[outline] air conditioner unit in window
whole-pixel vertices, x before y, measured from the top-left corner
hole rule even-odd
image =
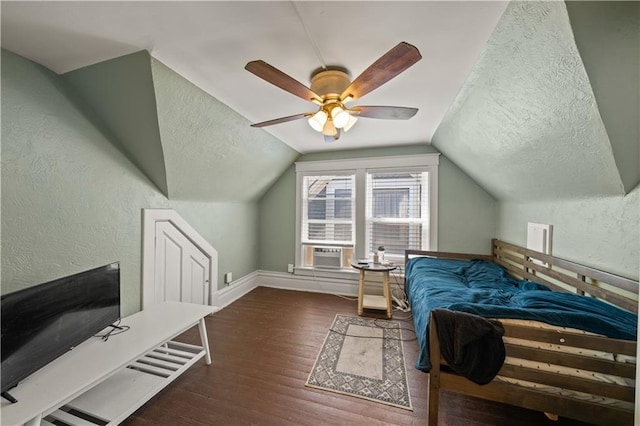
[[[313,247],[313,266],[323,268],[342,268],[342,247]]]

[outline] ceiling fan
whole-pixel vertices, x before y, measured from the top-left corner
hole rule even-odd
[[[246,70],[292,94],[319,105],[317,112],[307,112],[253,124],[252,127],[263,127],[306,118],[313,129],[324,134],[325,141],[332,142],[339,139],[341,131],[348,131],[356,122],[358,117],[404,120],[411,118],[418,112],[417,108],[391,106],[355,106],[349,109],[345,104],[363,96],[384,84],[404,71],[421,59],[421,55],[416,47],[402,41],[372,64],[354,80],[350,81],[348,72],[344,69],[335,67],[320,70],[312,75],[310,89],[283,72],[261,60],[251,61],[245,66]]]

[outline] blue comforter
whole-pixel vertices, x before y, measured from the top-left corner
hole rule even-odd
[[[535,320],[558,326],[570,327],[604,335],[609,337],[636,341],[638,316],[591,297],[552,291],[545,286],[532,282],[517,280],[508,276],[506,270],[496,264],[481,260],[468,261],[430,258],[414,258],[409,261],[406,267],[407,293],[413,314],[416,333],[420,348],[420,353],[415,367],[427,373],[431,368],[428,350],[428,323],[431,310],[439,308],[465,312],[491,318],[505,318]]]

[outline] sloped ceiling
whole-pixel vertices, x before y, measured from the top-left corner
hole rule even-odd
[[[505,10],[504,2],[339,2],[349,17],[349,46],[345,48],[343,32],[326,31],[324,19],[338,2],[2,2],[2,44],[14,51],[60,72],[134,51],[138,52],[64,74],[82,95],[125,153],[169,198],[207,201],[245,200],[258,198],[297,155],[302,152],[429,142],[432,129],[437,129],[430,142],[498,200],[533,200],[624,195],[640,182],[638,19],[639,2],[565,2],[512,1]],[[332,64],[349,64],[356,74],[401,38],[417,44],[425,59],[366,99],[366,103],[416,105],[422,109],[411,123],[368,122],[339,144],[323,144],[304,122],[275,126],[267,131],[250,128],[246,116],[255,121],[291,114],[291,102],[302,102],[241,69],[248,60],[264,58],[304,83],[317,61],[308,34]],[[498,23],[483,49],[494,22]]]
[[[596,99],[599,111],[605,126],[612,148],[614,156],[626,194],[640,183],[640,1],[568,1],[566,5],[576,42]]]
[[[418,114],[408,121],[363,119],[336,143],[328,144],[303,119],[268,127],[264,129],[300,153],[386,146],[429,143],[434,132],[469,72],[506,5],[505,1],[375,1],[0,1],[2,20],[2,47],[45,66],[57,73],[63,73],[143,50],[253,123],[318,109],[314,105],[272,85],[244,70],[246,62],[259,59],[267,61],[303,84],[309,85],[311,73],[323,65],[347,67],[354,78],[400,41],[411,43],[419,49],[424,59],[378,89],[356,101],[351,105],[394,105],[420,108]]]
[[[65,78],[95,113],[99,125],[109,137],[168,198],[176,200],[220,201],[245,201],[257,199],[290,164],[300,154],[261,129],[252,129],[246,119],[151,57],[147,51],[141,51],[64,74]]]
[[[624,194],[624,188],[609,139],[586,71],[575,43],[566,7],[563,2],[510,2],[466,82],[434,135],[433,145],[464,170],[498,200],[532,200],[620,195]]]
[[[147,52],[142,51],[64,74],[64,78],[96,113],[98,124],[108,134],[108,138],[156,185],[165,196],[169,197],[164,155],[160,138],[151,70],[150,56]]]
[[[172,199],[226,201],[257,199],[272,184],[299,155],[299,153],[263,130],[250,127],[250,122],[233,110],[183,78],[156,60],[152,60],[152,70],[158,109],[158,118],[162,142],[165,153],[168,179],[170,183],[170,195]]]

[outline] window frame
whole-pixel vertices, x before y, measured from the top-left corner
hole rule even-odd
[[[351,219],[335,218],[331,220],[325,219],[325,224],[334,226],[338,224],[347,223],[352,223],[352,238],[351,242],[328,242],[321,240],[313,240],[309,239],[303,241],[302,224],[303,226],[302,220],[308,213],[308,205],[309,199],[302,194],[304,186],[304,178],[308,176],[330,175],[335,177],[340,176],[353,176],[353,181],[354,185],[352,191],[355,193],[355,173],[332,172],[330,173],[306,173],[301,175],[300,193],[297,195],[302,199],[296,209],[301,209],[299,231],[300,229],[300,236],[299,240],[301,245],[330,246],[342,246],[349,247],[354,246],[356,242],[355,235],[356,212],[355,209],[355,194],[350,197],[352,201],[351,204]],[[314,223],[315,219],[309,220],[308,218],[307,225]]]
[[[370,253],[366,253],[368,245],[366,239],[367,213],[367,173],[404,171],[425,171],[429,173],[428,184],[428,198],[424,201],[429,212],[428,230],[426,250],[437,250],[438,244],[437,224],[438,220],[438,180],[439,152],[430,154],[408,155],[314,161],[303,161],[295,163],[296,177],[296,194],[295,198],[296,206],[295,229],[295,273],[312,268],[302,266],[303,262],[302,222],[303,212],[302,204],[304,200],[302,194],[304,176],[326,174],[330,175],[351,174],[355,175],[354,200],[355,206],[354,213],[354,232],[355,236],[353,260],[370,257]],[[350,265],[344,265],[343,271],[350,269]]]
[[[364,247],[365,253],[371,244],[371,235],[368,231],[370,224],[375,223],[379,223],[398,224],[405,223],[410,225],[419,223],[424,225],[421,230],[421,241],[431,243],[431,220],[424,221],[421,214],[426,214],[428,219],[430,219],[431,211],[430,205],[431,179],[431,172],[425,167],[402,167],[400,168],[370,169],[366,169],[366,180],[367,184],[365,198],[366,205],[364,218],[365,236]],[[423,173],[428,172],[427,182],[424,182],[425,178],[423,174],[420,195],[420,201],[421,217],[417,218],[399,218],[396,220],[390,220],[386,219],[382,220],[375,218],[372,210],[373,206],[373,199],[370,203],[366,201],[370,191],[372,197],[374,188],[369,188],[370,182],[369,175],[392,173]],[[404,255],[397,254],[395,255],[387,253],[384,259],[396,262],[403,261]],[[425,250],[432,250],[433,243],[426,247],[421,248]],[[370,257],[373,253],[367,253],[365,257]],[[399,188],[389,188],[393,190]],[[410,192],[410,187],[406,189]]]

